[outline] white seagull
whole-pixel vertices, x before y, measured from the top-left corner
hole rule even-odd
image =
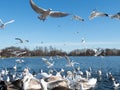
[[[69,57],[65,55],[65,58],[67,62],[67,65],[66,66],[70,67],[74,67],[75,64],[80,64],[76,62],[75,63],[72,59],[71,61]]]
[[[16,20],[11,20],[7,22],[3,23],[3,22],[0,18],[0,28],[3,29],[4,29],[7,24],[12,23]]]
[[[41,58],[43,62],[44,61],[46,63],[47,67],[48,68],[52,67],[54,65],[54,61],[53,63],[49,62],[46,58]]]
[[[73,15],[72,19],[80,21],[84,21],[85,20],[81,17],[77,15]]]
[[[93,49],[93,50],[95,54],[94,56],[99,56],[102,52],[103,51],[99,48],[97,49]]]
[[[93,10],[91,13],[91,15],[89,17],[90,20],[95,18],[96,17],[100,16],[103,17],[108,17],[109,15],[105,13],[96,11],[97,10]]]
[[[32,0],[30,0],[30,4],[32,8],[35,12],[39,14],[38,18],[41,20],[45,21],[48,16],[59,18],[57,17],[64,17],[70,15],[68,13],[56,11],[51,11],[53,10],[49,8],[48,10],[42,8],[37,6]]]
[[[85,39],[83,38],[82,37],[81,44],[84,46],[85,50],[85,52],[87,48]]]

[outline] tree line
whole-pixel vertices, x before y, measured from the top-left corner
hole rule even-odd
[[[7,47],[3,49],[0,50],[0,57],[24,57],[39,56],[55,56],[57,55],[62,56],[66,55],[71,56],[95,56],[98,51],[96,51],[93,49],[76,49],[69,52],[64,51],[61,49],[57,49],[51,46],[47,47],[36,47],[35,49],[31,50],[27,48],[24,48],[12,46],[11,47]],[[114,49],[116,48],[111,49],[107,48],[105,49],[101,49],[99,50],[99,54],[96,56],[120,56],[120,49]]]

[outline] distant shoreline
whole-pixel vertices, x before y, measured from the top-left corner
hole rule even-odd
[[[38,47],[33,50],[29,50],[28,48],[23,48],[12,46],[10,47],[8,47],[0,50],[0,57],[3,58],[10,58],[14,57],[13,58],[17,57],[17,58],[21,57],[19,58],[26,57],[38,57],[53,56],[59,56],[57,57],[61,56],[61,57],[66,55],[69,56],[120,56],[120,49],[114,49],[116,48],[110,49],[108,48],[104,49],[100,48],[90,49],[76,49],[69,52],[64,51],[60,49],[60,50],[57,49],[53,47]]]

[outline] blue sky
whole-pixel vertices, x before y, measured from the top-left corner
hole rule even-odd
[[[87,18],[91,15],[90,14],[93,9],[97,9],[98,11],[107,13],[111,15],[111,14],[115,14],[120,11],[120,0],[69,0],[33,0],[37,5],[41,7],[46,9],[51,8],[55,11],[60,11],[70,13],[70,15],[66,17],[60,18],[54,18],[48,17],[46,21],[45,22],[41,21],[37,18],[38,14],[32,10],[31,6],[30,5],[29,0],[1,0],[0,3],[0,13],[1,11],[0,17],[3,21],[4,22],[14,19],[15,21],[14,23],[8,24],[4,30],[0,30],[0,49],[10,46],[14,46],[27,47],[31,49],[33,49],[37,46],[51,46],[68,51],[75,49],[79,49],[84,48],[82,44],[81,43],[81,39],[84,37],[86,44],[88,48],[99,48],[97,47],[104,48],[120,48],[120,20],[107,18],[108,17],[99,17],[92,19],[94,20],[90,20]],[[83,22],[72,20],[72,15],[78,15],[85,19],[85,21]],[[25,43],[21,44],[16,40],[15,39],[16,37],[20,38],[24,40],[29,40],[29,43]],[[75,32],[79,32],[78,34]],[[43,44],[40,43],[43,42]]]

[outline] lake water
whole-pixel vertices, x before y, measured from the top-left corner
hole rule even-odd
[[[79,56],[75,57],[71,56],[70,59],[74,61],[79,63],[79,65],[77,64],[76,63],[75,67],[80,67],[81,71],[85,72],[86,69],[87,71],[90,66],[92,69],[92,77],[97,77],[97,70],[100,69],[102,70],[102,78],[99,82],[99,79],[96,87],[95,90],[120,90],[119,88],[115,89],[112,87],[112,83],[107,81],[106,78],[106,74],[107,72],[111,72],[114,77],[119,81],[120,81],[120,58],[119,56],[115,56],[99,57],[80,57],[82,56],[78,57]],[[11,69],[12,69],[15,64],[17,64],[18,69],[18,71],[22,71],[25,67],[29,67],[32,73],[34,70],[37,74],[42,68],[45,72],[46,71],[50,70],[46,67],[46,64],[42,61],[41,57],[29,57],[27,58],[21,58],[25,61],[22,63],[18,64],[16,63],[16,59],[19,59],[17,58],[12,58],[0,59],[0,69],[6,68]],[[54,60],[52,60],[56,63],[54,63],[54,67],[49,68],[52,69],[61,70],[59,69],[64,68],[66,70],[72,70],[72,68],[68,67],[66,67],[66,63],[67,63],[65,59],[66,58],[59,58],[53,57]],[[48,57],[44,57],[48,59],[50,58]]]

